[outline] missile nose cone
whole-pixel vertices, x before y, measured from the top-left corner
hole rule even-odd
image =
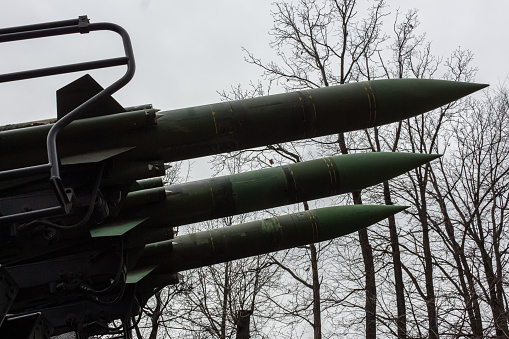
[[[482,84],[461,82],[440,80],[431,80],[429,81],[424,81],[421,86],[421,90],[425,95],[429,96],[433,96],[434,100],[429,100],[434,102],[439,106],[441,106],[449,103],[471,94],[488,86],[487,84]]]
[[[464,92],[469,92],[465,95],[472,93],[490,86],[488,85],[490,84],[477,83],[455,82],[465,88]]]
[[[434,154],[408,153],[384,152],[372,152],[370,153],[364,153],[344,155],[335,158],[335,162],[338,169],[341,186],[341,193],[351,192],[375,185],[403,174],[411,170],[427,163],[441,156]]]
[[[475,83],[462,82],[452,81],[440,81],[445,83],[444,86],[447,86],[446,90],[450,91],[452,96],[453,95],[457,95],[458,97],[459,98],[470,94],[485,88],[489,86],[489,84]]]
[[[368,95],[372,94],[373,98],[372,101],[377,100],[373,105],[373,110],[380,112],[377,115],[376,124],[384,124],[386,119],[391,119],[388,122],[396,120],[402,120],[437,108],[450,103],[486,87],[489,85],[482,84],[430,79],[394,79],[392,80],[381,80],[368,82]]]
[[[321,226],[318,241],[323,241],[333,239],[359,230],[381,221],[408,208],[408,206],[384,205],[351,205],[349,206],[341,206],[340,209],[334,207],[318,209],[314,211]],[[340,211],[341,219],[338,218],[338,211]]]

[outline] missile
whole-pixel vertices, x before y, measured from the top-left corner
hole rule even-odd
[[[132,236],[131,244],[140,244],[148,242],[154,242],[154,238],[147,238],[149,230],[164,227],[183,225],[212,219],[276,207],[360,190],[390,179],[407,172],[438,157],[437,155],[410,153],[375,153],[371,152],[336,156],[265,169],[258,170],[163,187],[153,187],[143,190],[136,190],[128,195],[118,219],[137,220],[149,216],[146,220],[144,219],[140,230],[134,230],[136,236]],[[166,237],[164,232],[160,235]]]
[[[329,240],[343,236],[369,226],[405,209],[407,207],[383,205],[355,205],[322,208],[231,226],[178,236],[170,240],[146,245],[136,268],[160,266],[153,272],[161,272],[172,273],[234,260]]]
[[[409,118],[449,103],[483,88],[488,85],[437,80],[414,79],[393,79],[368,81],[241,100],[167,111],[144,110],[76,120],[64,129],[58,139],[58,150],[63,164],[76,163],[76,159],[91,159],[95,161],[114,156],[117,161],[160,161],[169,162],[272,144],[316,137],[377,126]],[[39,165],[47,162],[45,146],[45,138],[52,124],[0,132],[0,152],[2,159],[0,170]],[[18,150],[25,150],[21,155]]]
[[[160,156],[172,161],[297,140],[374,127],[406,119],[427,112],[488,86],[483,84],[466,83],[438,80],[412,79],[392,79],[390,80],[378,80],[341,85],[222,103],[166,112],[159,112],[162,116],[157,123],[165,127],[158,139]]]

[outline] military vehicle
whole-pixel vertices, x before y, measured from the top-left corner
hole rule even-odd
[[[74,331],[81,337],[116,333],[130,339],[131,319],[155,292],[178,281],[180,272],[190,269],[336,238],[376,223],[405,208],[397,206],[338,206],[301,212],[214,230],[175,236],[174,227],[182,225],[356,191],[392,178],[432,160],[437,156],[422,154],[381,153],[343,155],[175,185],[164,185],[165,164],[175,161],[373,127],[410,118],[449,103],[484,87],[478,84],[433,80],[402,79],[369,81],[168,111],[158,111],[150,105],[123,107],[110,96],[130,81],[134,74],[135,64],[129,36],[122,27],[109,23],[91,23],[85,15],[79,19],[0,29],[0,43],[59,35],[108,30],[118,33],[123,41],[125,55],[115,58],[0,75],[0,83],[115,66],[126,66],[125,75],[105,89],[87,74],[57,91],[57,113],[44,122],[0,127],[0,338],[44,338]],[[110,325],[115,321],[122,322],[123,328]]]

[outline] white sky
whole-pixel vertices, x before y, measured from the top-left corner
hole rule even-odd
[[[267,32],[272,22],[270,15],[270,1],[259,0],[239,1],[178,1],[156,0],[114,1],[101,0],[75,1],[38,0],[30,1],[24,0],[14,1],[0,0],[5,4],[0,7],[0,26],[5,27],[76,18],[85,13],[92,22],[108,21],[119,24],[129,32],[133,45],[137,67],[134,79],[114,96],[125,106],[150,103],[161,109],[179,108],[218,101],[217,90],[228,89],[231,85],[256,80],[260,73],[258,69],[245,63],[243,59],[242,46],[254,51],[266,49],[269,39]],[[61,63],[85,61],[99,58],[120,56],[123,52],[119,37],[111,33],[94,33],[88,37],[75,35],[63,38],[51,38],[0,44],[0,72],[4,73],[42,66],[49,66]],[[79,76],[71,75],[0,85],[0,102],[11,109],[0,113],[0,124],[41,119],[54,116],[55,90]],[[114,79],[96,70],[92,75],[105,87]],[[77,41],[86,43],[85,52],[69,45]],[[79,55],[84,52],[94,54],[88,59]],[[118,68],[117,77],[124,72],[124,68]],[[33,60],[38,57],[45,61],[37,62]]]
[[[152,103],[156,107],[164,110],[217,102],[219,97],[216,91],[227,90],[233,85],[240,83],[245,85],[260,78],[261,70],[245,62],[242,46],[268,61],[272,55],[268,45],[270,38],[272,0],[227,0],[205,1],[145,0],[90,0],[84,1],[56,0],[0,0],[0,27],[5,27],[76,18],[85,14],[94,22],[112,22],[122,26],[130,33],[136,58],[137,70],[133,80],[114,96],[124,106]],[[507,59],[509,52],[507,33],[507,14],[509,10],[509,0],[386,0],[392,14],[399,7],[402,14],[413,8],[419,9],[420,30],[432,44],[433,52],[446,58],[457,46],[474,52],[474,65],[479,69],[477,81],[497,86],[506,81],[509,74]],[[0,74],[33,68],[123,55],[119,37],[110,33],[92,33],[85,35],[0,44]],[[79,74],[0,84],[0,125],[55,117],[55,90],[78,78]],[[115,72],[96,71],[92,74],[104,87],[123,73],[125,68],[118,68]],[[390,29],[393,20],[392,16],[385,19]]]
[[[268,32],[272,24],[270,13],[272,0],[169,1],[165,0],[94,0],[80,1],[58,0],[0,0],[0,27],[6,27],[74,18],[83,14],[88,15],[92,22],[109,21],[123,26],[131,36],[136,57],[137,71],[133,81],[115,95],[124,106],[151,103],[162,109],[186,107],[218,101],[217,92],[239,83],[245,84],[260,78],[260,70],[244,61],[241,46],[268,60],[271,56]],[[418,8],[421,33],[425,31],[435,53],[447,57],[457,46],[474,51],[474,64],[480,69],[476,80],[496,86],[504,81],[509,74],[507,59],[509,52],[507,37],[507,14],[509,10],[509,1],[494,0],[475,1],[469,0],[386,0],[392,12],[399,7],[403,13],[412,8]],[[40,66],[49,66],[67,62],[78,62],[106,56],[112,57],[121,55],[120,37],[107,33],[91,33],[90,37],[77,35],[64,38],[50,38],[30,41],[0,44],[0,72],[5,73]],[[55,116],[54,91],[79,76],[69,75],[0,85],[0,101],[4,109],[0,115],[0,125]],[[105,86],[113,79],[107,72],[96,71],[93,75]],[[73,41],[85,46],[80,51],[72,45]],[[115,77],[123,73],[123,68],[118,68]],[[393,18],[386,18],[389,26]]]

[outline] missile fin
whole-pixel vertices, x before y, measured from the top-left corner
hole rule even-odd
[[[137,283],[151,272],[158,266],[156,265],[150,265],[152,266],[137,268],[128,272],[127,271],[126,282],[128,284],[132,284]]]
[[[58,120],[95,95],[103,90],[103,87],[96,82],[88,73],[80,78],[57,90],[57,114]],[[125,112],[124,108],[111,96],[106,96],[93,106],[88,109],[80,118],[87,118],[97,116],[101,116],[116,113]]]
[[[103,237],[118,236],[122,235],[136,227],[146,221],[150,217],[144,217],[146,218],[141,218],[129,220],[123,220],[117,221],[110,223],[104,224],[90,229],[90,233],[92,238]]]
[[[87,153],[72,155],[74,156],[63,157],[61,161],[62,165],[70,165],[90,163],[97,163],[105,160],[120,154],[126,152],[135,148],[136,147],[121,147],[119,148],[109,149],[96,151]]]

